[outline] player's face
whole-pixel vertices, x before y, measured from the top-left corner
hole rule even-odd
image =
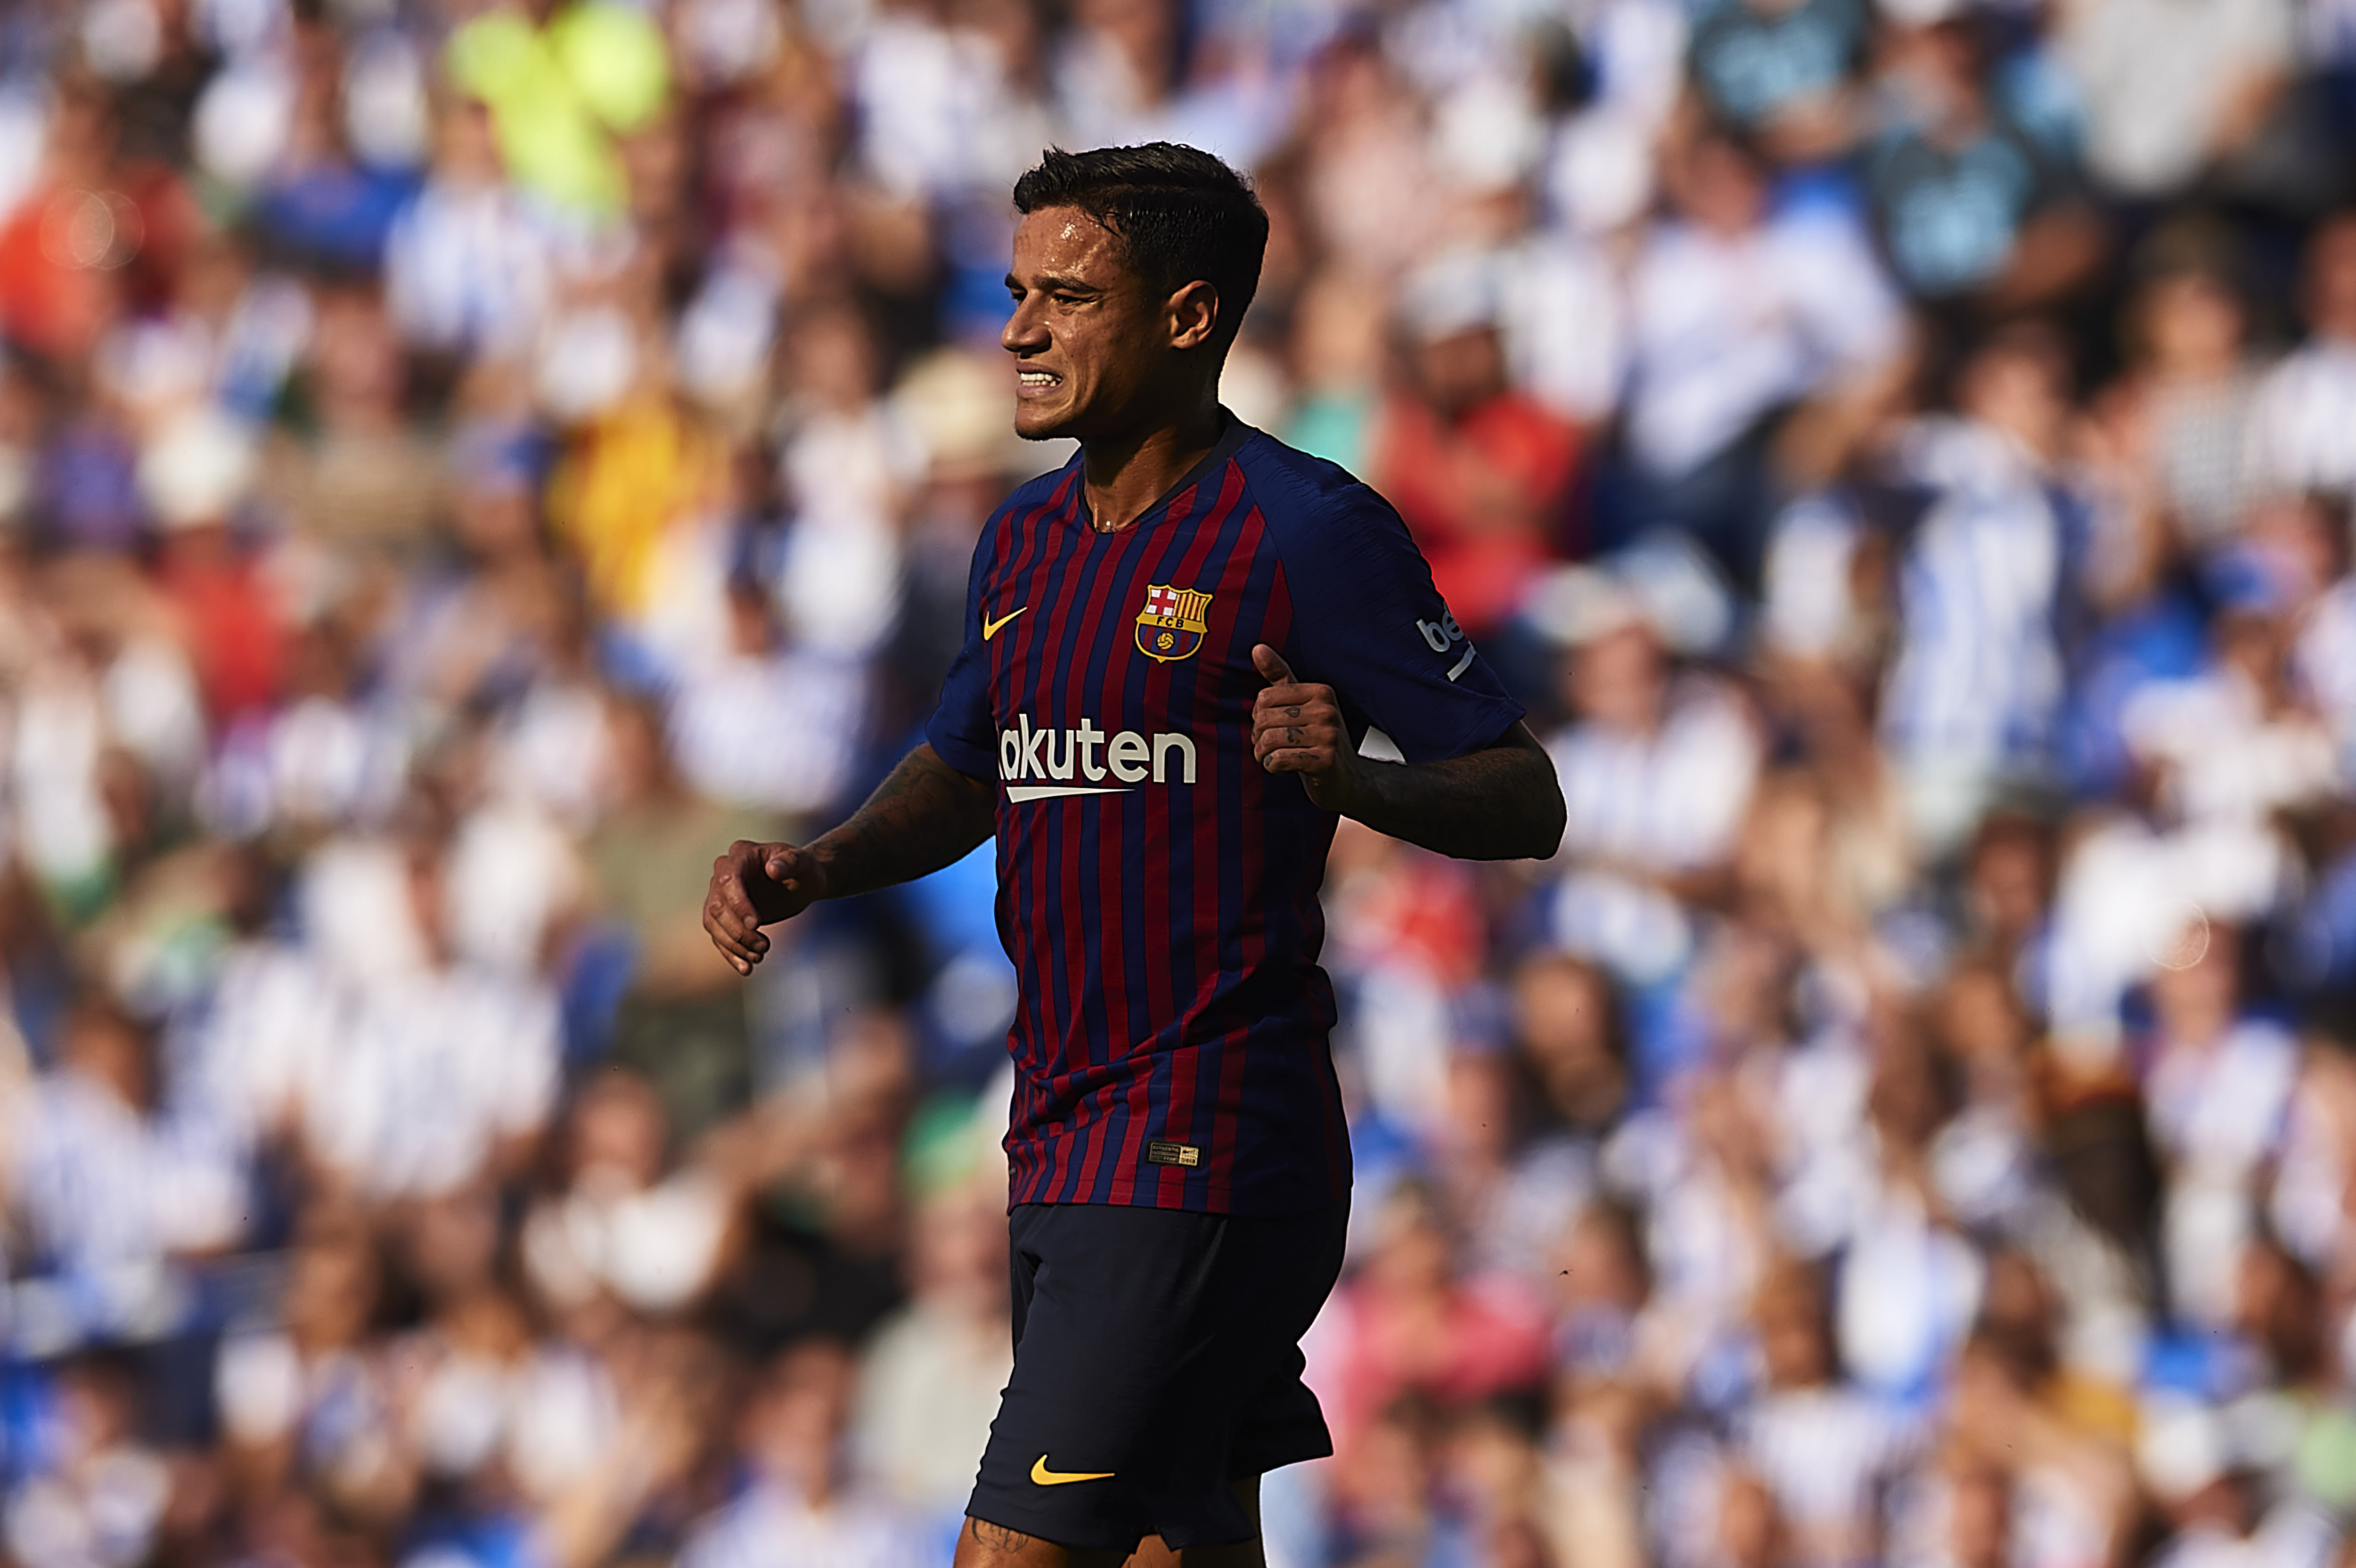
[[[1001,343],[1017,360],[1016,433],[1027,439],[1091,438],[1119,434],[1152,418],[1173,366],[1175,316],[1171,303],[1136,276],[1124,262],[1119,238],[1076,208],[1042,208],[1023,217],[1014,234],[1012,267],[1006,280],[1014,304]]]

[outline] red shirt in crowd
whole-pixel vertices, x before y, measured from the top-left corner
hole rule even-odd
[[[237,552],[224,533],[217,540],[198,537],[216,530],[204,529],[197,536],[177,536],[166,540],[158,585],[178,615],[208,711],[217,723],[270,705],[279,690],[284,657],[284,635],[276,599],[253,561]]]
[[[1526,396],[1510,390],[1487,398],[1451,422],[1419,398],[1394,394],[1380,413],[1376,446],[1374,485],[1400,511],[1430,564],[1437,587],[1463,624],[1478,633],[1515,611],[1527,581],[1555,554],[1580,454],[1578,427]]]

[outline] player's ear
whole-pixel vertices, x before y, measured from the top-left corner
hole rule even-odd
[[[1208,281],[1197,280],[1186,284],[1170,297],[1168,313],[1173,349],[1190,349],[1206,343],[1216,329],[1219,318],[1219,303],[1215,288]]]

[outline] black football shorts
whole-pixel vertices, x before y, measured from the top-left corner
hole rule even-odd
[[[1257,1529],[1235,1495],[1232,1482],[1333,1451],[1321,1409],[1303,1381],[1300,1341],[1333,1286],[1342,1266],[1347,1200],[1301,1216],[1244,1218],[1117,1205],[1018,1205],[1010,1217],[1015,1366],[991,1431],[967,1515],[1067,1547],[1127,1550],[1154,1533],[1174,1549],[1250,1540]]]

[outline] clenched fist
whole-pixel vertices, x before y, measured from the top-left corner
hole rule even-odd
[[[787,844],[738,840],[714,861],[703,909],[703,927],[715,946],[741,976],[749,976],[772,945],[759,927],[794,917],[825,893],[824,868],[806,849]]]
[[[1348,733],[1334,690],[1327,685],[1299,682],[1280,653],[1263,643],[1253,647],[1253,666],[1270,684],[1258,695],[1253,710],[1252,741],[1255,757],[1267,773],[1297,773],[1312,802],[1328,810],[1345,813],[1355,795],[1361,761]]]

